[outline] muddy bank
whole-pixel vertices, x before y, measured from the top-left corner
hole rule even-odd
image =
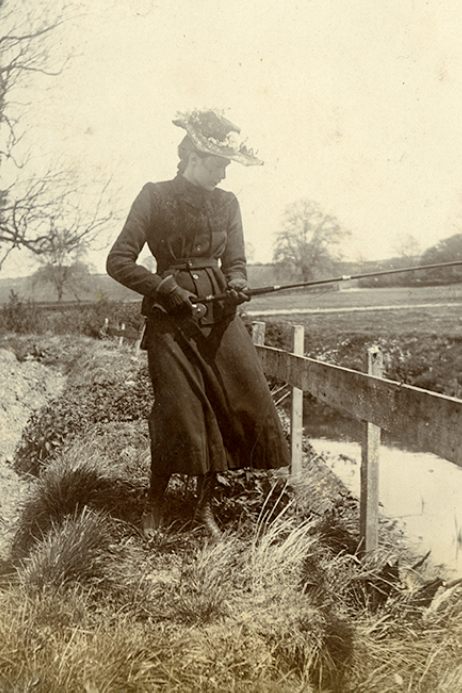
[[[27,477],[18,475],[12,466],[14,451],[21,438],[22,432],[31,414],[45,406],[47,402],[58,396],[64,388],[65,378],[57,369],[45,365],[30,353],[19,354],[24,360],[20,361],[13,348],[0,348],[0,375],[1,389],[0,412],[0,515],[1,519],[0,534],[0,559],[6,558],[18,511],[19,502],[26,496],[29,486]]]

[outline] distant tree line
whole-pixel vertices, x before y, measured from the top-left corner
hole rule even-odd
[[[462,264],[459,266],[438,268],[430,270],[417,270],[413,272],[400,273],[367,279],[359,280],[357,284],[361,287],[421,286],[445,285],[462,282]],[[385,269],[396,269],[404,267],[418,267],[436,264],[440,264],[460,260],[462,263],[462,234],[458,233],[441,241],[427,249],[417,257],[410,258],[406,256],[393,258],[382,263],[376,263],[377,271]]]
[[[342,248],[351,236],[351,232],[344,228],[335,216],[324,213],[319,205],[311,200],[301,199],[285,208],[280,229],[277,233],[274,248],[273,260],[276,276],[284,283],[304,282],[338,276],[362,274],[444,263],[462,259],[462,234],[458,233],[437,243],[423,252],[419,250],[419,242],[410,233],[399,239],[396,257],[380,262],[344,262]],[[462,265],[430,270],[390,274],[358,280],[358,287],[368,287],[417,286],[447,284],[462,282]]]

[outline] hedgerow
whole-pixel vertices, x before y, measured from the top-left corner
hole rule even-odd
[[[38,305],[31,301],[23,301],[15,294],[11,294],[9,302],[0,307],[0,332],[7,333],[44,335],[43,334],[67,335],[75,334],[99,337],[107,319],[109,325],[113,327],[124,324],[127,331],[134,339],[140,332],[143,325],[143,318],[140,311],[141,303],[119,302],[106,300],[92,303],[83,303],[79,305],[65,305],[50,307]]]

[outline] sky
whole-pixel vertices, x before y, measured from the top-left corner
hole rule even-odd
[[[65,162],[96,190],[110,179],[113,192],[111,202],[120,214],[90,258],[97,271],[103,271],[108,248],[118,234],[131,203],[145,182],[170,179],[176,174],[177,146],[184,133],[171,123],[177,111],[211,107],[224,110],[265,163],[263,167],[243,167],[233,162],[221,187],[234,191],[240,200],[250,260],[271,262],[275,238],[285,208],[303,197],[317,202],[326,214],[332,214],[352,234],[343,252],[348,259],[382,259],[395,255],[397,247],[409,234],[417,239],[422,250],[462,230],[462,3],[458,0],[384,0],[380,3],[358,0],[81,0],[59,38],[59,53],[73,56],[60,76],[36,80],[29,89],[30,105],[24,120],[27,137],[43,162]],[[2,273],[24,274],[25,258],[19,253]]]

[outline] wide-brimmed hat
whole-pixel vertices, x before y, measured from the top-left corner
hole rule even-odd
[[[240,136],[240,129],[220,113],[212,109],[208,110],[196,110],[184,113],[178,113],[172,122],[185,130],[196,148],[200,152],[233,160],[246,166],[259,165],[264,164],[245,143]]]

